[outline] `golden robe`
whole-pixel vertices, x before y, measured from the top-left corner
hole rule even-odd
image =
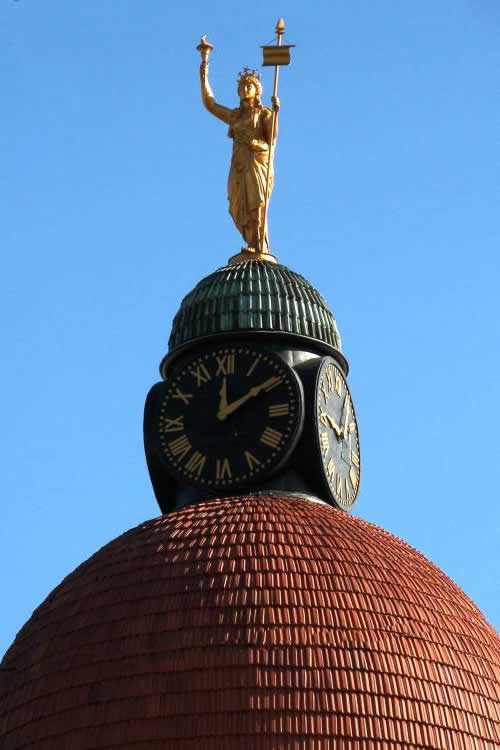
[[[253,212],[253,221],[255,221],[258,210],[264,206],[268,163],[270,151],[267,140],[266,123],[272,119],[272,110],[262,107],[252,112],[241,112],[239,108],[233,111],[233,116],[228,135],[234,139],[231,163],[228,180],[228,189],[229,211],[235,224],[242,235],[248,242],[248,234],[247,229],[250,219],[250,212]],[[271,161],[269,195],[271,195],[273,184],[273,167],[271,150]],[[266,226],[264,246],[268,246]]]

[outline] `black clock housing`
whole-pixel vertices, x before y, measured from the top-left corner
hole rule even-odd
[[[170,476],[187,485],[212,490],[247,487],[279,471],[293,453],[301,433],[303,422],[303,390],[300,380],[292,368],[277,354],[242,343],[233,345],[216,346],[199,349],[177,362],[167,382],[157,384],[151,391],[146,405],[145,428],[150,457],[148,464],[151,471],[158,473],[158,465],[151,459],[151,450]]]

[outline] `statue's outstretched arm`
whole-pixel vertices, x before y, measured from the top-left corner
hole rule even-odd
[[[200,80],[202,101],[207,110],[216,117],[228,124],[231,124],[234,118],[233,110],[216,103],[215,98],[209,83],[208,76],[208,61],[202,61],[200,68]]]

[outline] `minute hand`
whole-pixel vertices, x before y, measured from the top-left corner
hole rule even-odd
[[[258,395],[263,390],[275,382],[275,375],[259,385],[251,387],[247,393],[229,404],[221,404],[216,417],[221,421],[224,420],[250,399]]]
[[[345,402],[345,414],[343,423],[342,428],[342,437],[344,440],[347,438],[348,430],[348,423],[350,411],[350,399],[348,395],[346,395]]]

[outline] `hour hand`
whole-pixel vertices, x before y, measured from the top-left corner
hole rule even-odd
[[[269,389],[280,382],[280,378],[276,376],[272,376],[262,383],[251,387],[244,395],[228,404],[227,399],[220,404],[217,414],[217,418],[221,421],[224,420],[238,409],[250,399],[259,395],[264,390]],[[223,398],[221,394],[221,399]],[[224,386],[224,383],[221,390]]]
[[[334,430],[338,438],[341,438],[343,434],[343,430],[331,416],[326,412],[322,410],[320,417],[321,421],[325,424],[328,423],[330,427]]]
[[[224,375],[219,393],[220,398],[217,415],[219,419],[221,418],[220,414],[224,414],[227,408],[227,380]]]

